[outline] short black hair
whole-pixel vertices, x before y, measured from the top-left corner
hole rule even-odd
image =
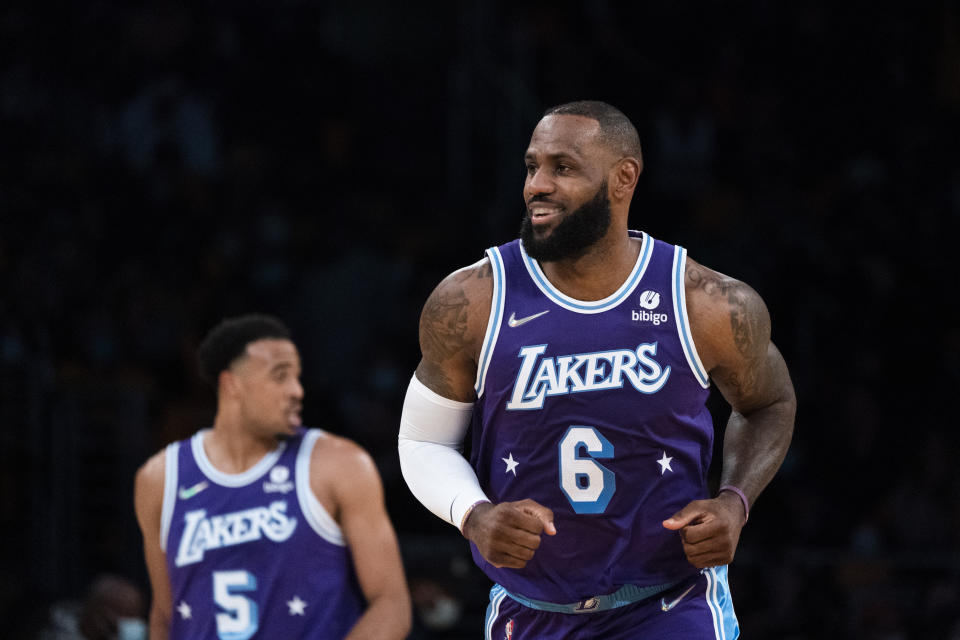
[[[263,314],[249,314],[241,316],[224,319],[207,334],[198,348],[198,359],[200,375],[203,380],[216,387],[219,374],[230,367],[237,359],[245,355],[247,345],[260,339],[291,339],[290,331],[278,318]]]
[[[600,136],[605,145],[618,152],[624,157],[629,156],[642,160],[642,154],[640,140],[637,130],[627,116],[615,107],[602,101],[588,100],[581,100],[562,104],[548,109],[544,112],[543,117],[555,115],[572,115],[586,117],[597,121],[600,126]]]

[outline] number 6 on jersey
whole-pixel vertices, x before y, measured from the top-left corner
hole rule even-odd
[[[594,460],[612,458],[614,454],[614,446],[593,427],[581,426],[571,426],[559,443],[559,464],[561,488],[576,513],[581,514],[596,514],[604,512],[616,488],[614,473]],[[585,450],[586,456],[580,457],[581,449]]]

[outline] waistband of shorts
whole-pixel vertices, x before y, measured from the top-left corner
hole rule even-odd
[[[579,614],[584,613],[594,613],[613,609],[634,603],[656,595],[678,584],[678,581],[657,585],[641,587],[631,585],[625,585],[613,593],[586,598],[578,602],[567,604],[554,603],[531,598],[508,591],[499,584],[495,584],[491,593],[491,600],[498,590],[520,604],[530,608],[550,612]]]

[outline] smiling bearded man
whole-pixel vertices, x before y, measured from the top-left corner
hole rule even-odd
[[[796,396],[783,358],[770,339],[770,317],[760,296],[748,286],[688,259],[685,249],[628,228],[629,208],[643,165],[638,133],[623,113],[603,102],[582,101],[551,108],[535,127],[525,154],[524,215],[519,240],[488,249],[485,259],[448,275],[429,296],[420,319],[421,361],[408,387],[399,432],[399,454],[404,477],[413,494],[433,513],[458,528],[468,540],[475,562],[493,582],[484,632],[487,639],[643,638],[734,639],[740,635],[726,576],[751,506],[779,469],[792,437]],[[719,488],[706,485],[714,441],[713,420],[706,406],[712,382],[733,408],[725,431]],[[469,426],[473,438],[469,462],[460,453]]]

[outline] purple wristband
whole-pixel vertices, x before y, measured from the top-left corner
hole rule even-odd
[[[482,499],[473,503],[465,512],[461,519],[461,522],[459,528],[462,534],[463,532],[463,528],[468,518],[471,514],[475,507],[481,504],[485,503],[489,503],[490,501],[486,499]]]
[[[741,499],[745,512],[745,524],[749,517],[749,513],[750,509],[748,500],[743,491],[736,487],[731,485],[724,485],[718,490],[718,495],[724,491],[729,491],[735,493]]]

